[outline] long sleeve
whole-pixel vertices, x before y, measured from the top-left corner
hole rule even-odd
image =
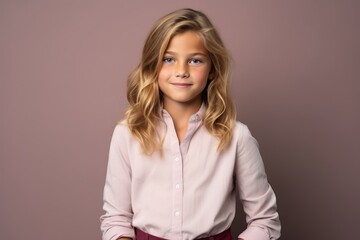
[[[240,137],[237,148],[236,179],[240,197],[247,220],[248,228],[237,237],[247,240],[268,240],[279,239],[281,227],[278,212],[277,214],[276,198],[273,190],[267,180],[263,162],[260,153],[259,153],[257,141],[252,136],[248,128],[244,124],[239,130]]]
[[[104,202],[103,207],[105,214],[101,216],[101,228],[103,235],[102,240],[114,240],[122,236],[134,238],[134,231],[132,225],[132,221],[133,215],[131,203],[131,171],[126,149],[126,141],[121,141],[125,134],[121,132],[126,130],[124,126],[118,125],[115,129],[111,140],[106,178],[104,190]]]

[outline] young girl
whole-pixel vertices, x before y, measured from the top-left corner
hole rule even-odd
[[[231,240],[230,227],[235,216],[236,186],[245,212],[248,226],[237,238],[248,240],[266,240],[280,238],[280,225],[274,192],[268,182],[256,142],[245,125],[235,120],[235,111],[228,92],[229,66],[229,57],[223,43],[213,25],[203,13],[189,9],[181,9],[165,16],[158,21],[150,32],[145,43],[140,64],[129,77],[127,94],[129,105],[126,115],[126,119],[116,126],[111,142],[107,174],[104,192],[104,209],[106,213],[101,217],[101,227],[103,234],[103,240],[130,239],[169,239],[173,240],[206,239]]]

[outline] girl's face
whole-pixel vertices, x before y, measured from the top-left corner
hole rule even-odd
[[[211,67],[211,63],[207,51],[204,47],[201,39],[199,35],[193,31],[186,31],[186,32],[175,35],[171,40],[163,57],[163,62],[159,74],[158,81],[159,87],[163,95],[164,107],[167,108],[175,105],[192,106],[200,106],[202,100],[201,98],[202,92],[206,87]]]

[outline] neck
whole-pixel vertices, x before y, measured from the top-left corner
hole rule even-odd
[[[164,104],[164,109],[169,113],[175,123],[176,122],[183,121],[188,122],[188,119],[200,109],[202,102],[199,102],[195,104],[193,103],[188,105],[184,104],[167,104],[165,101]]]
[[[164,109],[169,113],[172,118],[177,135],[180,142],[181,142],[187,130],[189,118],[199,110],[201,106],[201,101],[197,102],[199,103],[193,104],[195,103],[189,104],[169,104],[165,102],[164,103]]]

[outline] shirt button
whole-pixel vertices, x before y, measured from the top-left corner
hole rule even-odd
[[[180,187],[180,184],[176,184],[175,187],[177,189],[181,188]]]
[[[180,160],[177,156],[175,159],[175,162],[178,162]]]
[[[179,217],[180,216],[180,212],[178,211],[176,211],[175,214],[176,217]]]

